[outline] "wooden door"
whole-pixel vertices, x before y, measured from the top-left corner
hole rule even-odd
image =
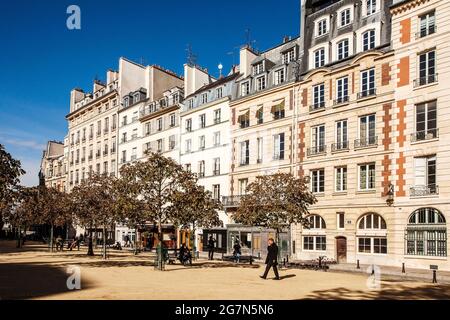
[[[345,263],[347,259],[347,239],[344,237],[338,237],[340,238],[336,238],[336,248],[337,253],[336,255],[338,264],[339,263]]]

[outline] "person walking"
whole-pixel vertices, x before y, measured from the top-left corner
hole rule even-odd
[[[275,243],[273,238],[269,238],[268,243],[268,249],[267,247],[268,252],[265,263],[266,264],[266,268],[264,273],[261,277],[262,279],[266,279],[269,271],[272,267],[275,274],[275,276],[274,280],[280,280],[280,279],[277,267],[278,261],[277,263],[278,255],[278,247]]]
[[[208,258],[209,260],[213,260],[214,254],[215,244],[216,240],[214,240],[212,236],[210,236],[208,242],[208,247],[209,251],[208,252]]]
[[[234,247],[233,246],[234,251],[233,253],[234,259],[236,263],[239,263],[241,254],[241,246],[239,242],[240,241],[236,241]]]

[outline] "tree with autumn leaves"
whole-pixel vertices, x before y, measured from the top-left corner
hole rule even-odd
[[[302,177],[296,178],[290,174],[286,173],[278,173],[271,175],[258,176],[255,182],[249,184],[246,190],[246,194],[242,196],[239,206],[236,212],[232,217],[235,222],[250,226],[259,226],[275,230],[278,238],[279,232],[292,224],[302,224],[308,227],[308,223],[305,218],[309,213],[308,207],[314,204],[318,201],[309,189],[307,178]]]

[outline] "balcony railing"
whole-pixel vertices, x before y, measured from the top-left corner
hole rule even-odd
[[[317,111],[325,109],[325,103],[324,101],[322,102],[316,103],[310,106],[309,109],[310,112]]]
[[[86,142],[86,137],[82,137],[81,142],[82,140],[82,143]]]
[[[216,176],[220,175],[220,170],[216,169],[217,170],[213,170],[213,175]]]
[[[205,177],[205,172],[199,172],[198,175],[199,178],[201,178]]]
[[[93,159],[93,155],[89,155],[88,157],[88,161],[91,161]]]
[[[430,140],[439,138],[439,129],[428,129],[430,130],[416,132],[412,134],[411,135],[411,142],[415,142],[422,141]]]
[[[342,141],[344,142],[334,143],[333,143],[331,147],[331,151],[334,152],[340,151],[349,150],[349,142],[347,141]]]
[[[421,29],[420,31],[416,33],[416,39],[419,39],[435,33],[436,33],[436,29],[437,29],[436,25],[432,25],[425,29]]]
[[[92,140],[93,139],[93,135],[89,135],[89,140]]]
[[[284,160],[284,154],[280,153],[281,154],[274,154],[273,156],[273,160]]]
[[[111,154],[115,154],[116,150],[117,149],[113,148],[110,150]]]
[[[430,75],[423,77],[421,77],[415,80],[414,81],[414,88],[434,83],[438,81],[438,74],[432,74],[434,75]]]
[[[103,152],[103,156],[107,156],[108,154],[108,150],[106,150]]]
[[[109,133],[109,129],[104,129],[103,132],[104,134],[108,134]]]
[[[349,102],[349,97],[348,95],[346,96],[338,97],[337,99],[333,101],[333,105],[335,106]]]
[[[247,160],[241,160],[240,162],[240,166],[245,166],[249,165],[249,159],[245,159]]]
[[[377,95],[376,94],[376,90],[377,89],[373,88],[358,93],[357,95],[357,99],[361,99],[369,97]]]
[[[86,160],[86,158],[84,157],[83,158],[82,156],[81,161],[83,164]]]
[[[376,135],[375,137],[371,137],[364,139],[355,140],[354,143],[355,150],[356,149],[360,148],[373,147],[378,146],[378,138]]]
[[[243,196],[238,195],[236,196],[223,196],[222,199],[222,203],[224,207],[237,207],[239,204],[242,197]]]
[[[96,153],[96,158],[100,158],[101,155],[100,151]]]
[[[439,186],[438,186],[434,184],[430,184],[432,185],[422,186],[414,186],[410,188],[410,196],[413,197],[420,197],[434,195],[438,195],[439,193]]]
[[[311,147],[307,149],[307,155],[310,156],[322,154],[326,154],[327,145],[320,145],[319,146]]]

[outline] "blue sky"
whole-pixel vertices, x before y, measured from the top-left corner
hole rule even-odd
[[[48,140],[63,140],[67,130],[65,116],[68,112],[69,95],[71,88],[78,87],[91,92],[92,81],[97,77],[103,81],[107,68],[117,69],[118,58],[122,56],[147,64],[157,64],[181,74],[186,60],[186,46],[190,43],[199,64],[217,74],[217,66],[220,61],[228,71],[233,62],[238,63],[238,47],[246,42],[246,28],[251,29],[250,34],[256,48],[263,50],[278,44],[284,35],[297,36],[299,32],[299,0],[230,0],[226,1],[204,0],[185,1],[179,0],[166,1],[136,0],[119,1],[95,0],[16,0],[0,2],[0,38],[2,42],[0,49],[0,141],[14,157],[18,158],[27,172],[21,182],[26,185],[38,184],[37,176],[42,152]],[[67,6],[75,4],[81,8],[81,30],[67,30]]]

